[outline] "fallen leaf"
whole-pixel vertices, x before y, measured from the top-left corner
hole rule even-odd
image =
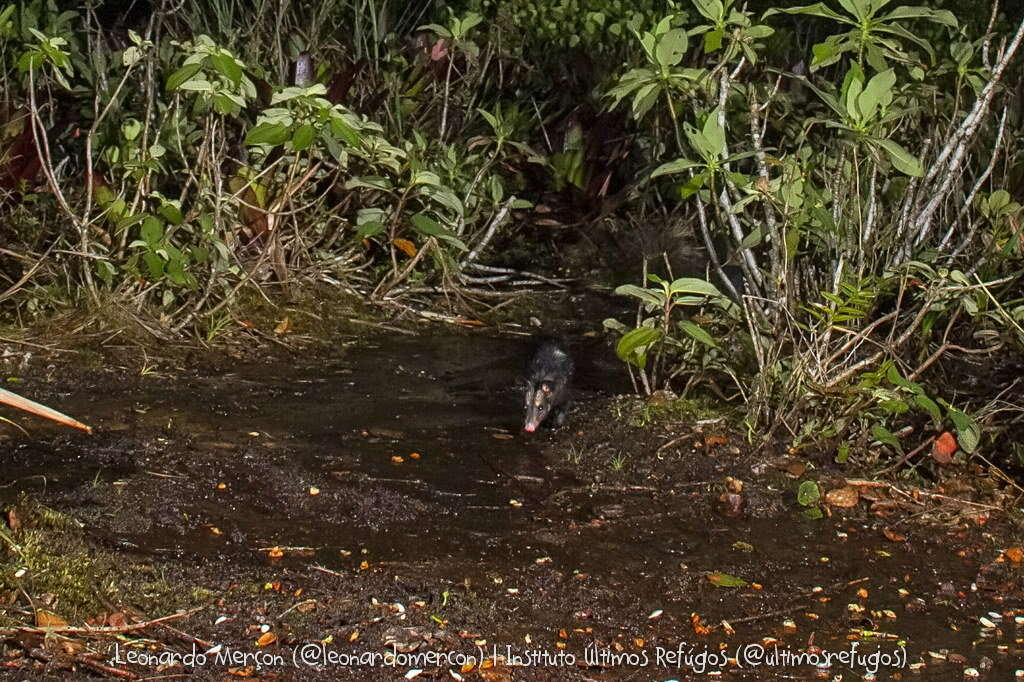
[[[21,527],[21,523],[14,509],[9,509],[7,512],[7,519],[8,525],[11,530],[17,530]]]
[[[35,614],[35,619],[37,627],[64,627],[68,625],[67,621],[55,613],[41,609],[38,609]]]
[[[948,464],[952,461],[952,457],[958,448],[958,444],[954,436],[950,432],[946,431],[936,438],[932,445],[932,458],[937,462],[941,464]]]
[[[417,248],[411,241],[401,238],[397,238],[392,241],[393,245],[411,258],[415,257],[417,253]]]
[[[1024,547],[1018,547],[1009,548],[1002,553],[1007,559],[1013,563],[1020,563],[1024,562]]]
[[[396,455],[391,457],[391,461],[396,464],[400,464],[404,462],[404,458],[400,456]]]
[[[272,632],[265,632],[257,640],[256,645],[262,647],[267,646],[276,642],[277,638],[276,634]]]
[[[705,438],[705,444],[710,448],[725,445],[729,443],[727,437],[710,435]]]
[[[286,316],[275,326],[274,333],[278,335],[283,335],[288,333],[290,329],[290,319]]]
[[[807,465],[806,461],[800,460],[791,460],[785,464],[785,470],[791,475],[798,478],[804,475],[807,469]]]
[[[701,635],[705,635],[710,634],[711,631],[709,627],[701,623],[701,617],[696,613],[692,613],[690,617],[691,623],[696,634]]]
[[[728,574],[716,571],[707,574],[708,580],[717,586],[722,587],[744,587],[748,585],[748,582],[741,578]]]
[[[511,434],[503,433],[496,433],[491,435],[494,439],[505,440],[513,439],[515,437]]]
[[[889,540],[893,542],[903,542],[907,540],[906,536],[895,531],[889,528],[884,528],[883,531],[884,536]]]
[[[825,503],[833,506],[843,508],[850,508],[856,506],[859,500],[859,493],[857,489],[851,486],[845,486],[845,487],[834,489],[828,492],[825,496]]]

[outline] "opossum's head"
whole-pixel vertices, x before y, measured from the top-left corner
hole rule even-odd
[[[525,394],[526,419],[523,430],[531,433],[535,431],[552,410],[554,386],[549,382],[543,381],[536,384],[528,383]]]

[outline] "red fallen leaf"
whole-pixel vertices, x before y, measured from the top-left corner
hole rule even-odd
[[[724,437],[720,436],[715,436],[711,435],[706,437],[705,442],[709,448],[714,447],[725,445],[728,443],[728,439]]]
[[[1024,547],[1013,547],[1004,551],[1003,554],[1006,558],[1013,563],[1020,563],[1024,562]]]
[[[952,461],[952,457],[958,448],[958,444],[954,436],[950,432],[946,431],[936,438],[932,445],[932,456],[934,460],[941,464],[948,464]]]
[[[825,495],[825,502],[829,505],[842,508],[851,508],[857,505],[859,498],[859,493],[857,489],[851,486],[844,487],[831,490]]]
[[[883,528],[883,535],[889,540],[893,542],[903,542],[907,540],[906,536],[895,531],[889,528]]]
[[[710,634],[711,630],[708,626],[702,624],[700,615],[696,613],[692,613],[690,617],[691,623],[696,634],[701,635],[705,635]]]
[[[124,613],[119,611],[120,612],[111,613],[106,620],[107,625],[113,627],[121,627],[127,625],[127,619]]]

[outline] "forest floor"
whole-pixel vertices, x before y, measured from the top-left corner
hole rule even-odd
[[[292,679],[681,680],[721,671],[729,679],[818,679],[823,672],[893,680],[921,670],[924,679],[1012,678],[1024,655],[1024,570],[1020,525],[998,479],[969,464],[947,467],[927,484],[877,474],[880,462],[835,463],[835,453],[749,445],[739,414],[710,400],[637,399],[592,316],[583,313],[565,329],[579,366],[576,399],[567,427],[522,433],[522,396],[516,384],[530,348],[529,327],[506,324],[456,330],[409,326],[338,335],[328,344],[232,344],[214,350],[107,343],[99,350],[24,354],[24,346],[7,346],[6,386],[94,426],[91,436],[3,412],[29,432],[8,426],[2,433],[0,608],[0,679]],[[799,483],[811,480],[824,494],[818,501],[798,500]]]

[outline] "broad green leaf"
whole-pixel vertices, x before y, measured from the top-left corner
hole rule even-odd
[[[242,69],[232,56],[224,53],[212,54],[209,59],[211,66],[231,81],[236,86],[240,83],[243,73]]]
[[[785,13],[793,15],[811,15],[834,20],[849,25],[856,25],[855,20],[844,15],[840,14],[829,8],[822,1],[808,6],[798,7],[794,7],[783,9],[772,8],[765,12],[763,17],[767,17],[778,13]]]
[[[874,118],[879,105],[888,106],[892,99],[892,87],[897,79],[893,69],[889,69],[873,76],[857,100],[858,107],[865,121],[869,121]]]
[[[707,142],[709,154],[708,158],[717,159],[722,155],[725,147],[725,132],[719,120],[719,108],[716,108],[709,113],[702,130],[702,135]]]
[[[893,140],[885,139],[877,139],[876,141],[888,154],[894,166],[901,172],[912,177],[919,177],[923,176],[923,169],[918,159],[912,155],[900,145]]]
[[[162,240],[164,233],[164,227],[162,222],[154,216],[147,216],[144,220],[140,229],[140,236],[146,243],[150,249],[155,249],[157,244]]]
[[[716,297],[721,296],[720,291],[712,284],[705,280],[697,278],[678,278],[669,285],[669,293],[673,295],[681,293],[688,293],[711,297]]]
[[[881,22],[887,23],[891,20],[902,19],[925,19],[945,25],[952,28],[958,28],[959,24],[955,16],[949,10],[935,10],[924,7],[901,6],[894,9],[885,16],[881,18]]]
[[[800,505],[806,507],[816,504],[820,500],[821,496],[820,490],[816,482],[808,480],[804,480],[800,485],[797,492],[797,500]]]
[[[331,116],[331,130],[334,135],[343,141],[349,146],[354,147],[358,147],[360,143],[360,138],[358,132],[347,122],[340,116]]]
[[[702,164],[685,159],[679,159],[663,164],[654,170],[651,175],[651,179],[664,175],[679,173],[684,171],[701,165]]]
[[[160,280],[164,274],[164,261],[155,252],[148,251],[143,254],[143,260],[146,265],[149,275],[149,280],[154,282]]]
[[[688,44],[688,40],[686,31],[682,29],[672,29],[661,36],[658,42],[656,50],[656,57],[658,64],[664,68],[672,67],[678,65],[687,50]]]
[[[307,149],[311,144],[314,138],[316,132],[314,127],[309,124],[303,124],[296,129],[291,138],[291,146],[293,151],[298,152]]]
[[[898,450],[901,449],[899,441],[894,434],[882,426],[877,424],[871,427],[871,433],[873,438],[883,444],[888,445]]]
[[[914,395],[914,402],[931,416],[936,425],[940,424],[942,419],[942,412],[938,405],[924,394]]]
[[[251,146],[263,144],[274,146],[280,145],[287,141],[289,137],[289,127],[278,123],[270,123],[264,122],[249,130],[245,138],[245,144]]]
[[[614,290],[614,294],[622,296],[631,296],[638,299],[651,309],[657,309],[662,307],[665,303],[665,296],[659,292],[630,284],[625,285],[621,285]]]
[[[714,348],[718,347],[717,343],[710,334],[698,325],[691,321],[687,320],[683,320],[678,323],[679,329],[692,338],[705,345]]]
[[[646,365],[646,349],[661,338],[661,331],[655,328],[641,327],[628,332],[620,339],[616,347],[616,353],[620,360],[644,369]]]
[[[172,92],[180,87],[184,83],[189,80],[201,70],[202,66],[202,62],[195,62],[197,63],[187,64],[176,71],[168,79],[165,88],[167,92]]]
[[[981,430],[977,423],[970,417],[962,411],[946,403],[947,413],[957,432],[957,439],[960,447],[966,454],[972,454],[976,449],[980,442]]]

